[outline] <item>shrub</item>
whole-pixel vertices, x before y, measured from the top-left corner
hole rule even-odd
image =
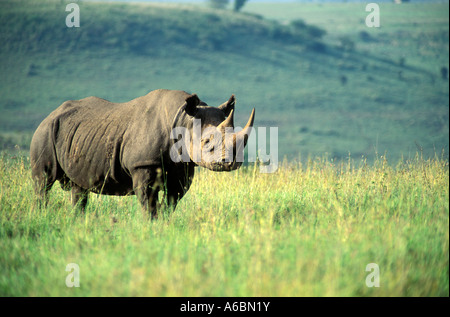
[[[311,25],[307,25],[302,19],[298,19],[291,21],[290,25],[292,29],[293,33],[297,35],[307,39],[318,40],[322,38],[326,33],[327,32],[323,29],[319,27]]]

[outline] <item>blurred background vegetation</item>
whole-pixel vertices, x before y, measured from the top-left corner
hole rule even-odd
[[[252,107],[256,108],[256,127],[279,127],[279,159],[305,159],[309,156],[324,155],[337,160],[350,157],[371,159],[378,155],[387,155],[390,161],[413,157],[418,150],[426,157],[443,154],[448,158],[449,136],[448,66],[449,3],[380,3],[381,28],[368,28],[365,24],[365,3],[264,3],[248,1],[224,1],[224,5],[212,5],[210,0],[191,4],[167,3],[78,2],[80,9],[80,28],[69,28],[65,25],[67,1],[1,0],[0,7],[0,149],[12,152],[27,151],[33,132],[41,121],[65,100],[82,98],[93,95],[116,102],[127,101],[159,88],[179,89],[197,93],[209,105],[219,105],[233,93],[237,96],[236,125],[244,125]]]

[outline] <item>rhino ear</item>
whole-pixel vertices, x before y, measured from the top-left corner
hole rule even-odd
[[[228,117],[232,109],[233,110],[234,110],[235,102],[235,95],[233,94],[229,99],[229,100],[218,107],[220,109],[224,112],[225,116]]]
[[[197,106],[199,105],[200,101],[197,95],[196,94],[192,94],[185,99],[186,103],[185,104],[185,112],[189,115],[194,117],[197,112]]]

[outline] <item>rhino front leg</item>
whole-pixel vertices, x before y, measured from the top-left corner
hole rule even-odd
[[[174,209],[176,208],[177,204],[186,193],[189,189],[194,175],[194,164],[188,164],[178,168],[171,171],[167,176],[165,187],[167,200],[168,205]]]
[[[74,207],[78,206],[82,212],[84,212],[87,204],[88,198],[88,191],[82,188],[75,184],[72,184],[71,193],[71,198],[72,204]]]
[[[166,201],[169,207],[170,206],[174,210],[176,207],[179,201],[184,195],[185,191],[182,188],[178,183],[174,183],[176,184],[167,184],[167,199]]]
[[[156,219],[158,215],[158,194],[160,189],[159,184],[157,180],[157,172],[150,169],[136,169],[132,174],[133,185],[133,189],[142,207],[147,213],[147,214],[151,215],[152,219]]]

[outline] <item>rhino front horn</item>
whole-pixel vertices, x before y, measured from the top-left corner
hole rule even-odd
[[[243,141],[243,146],[245,147],[247,143],[248,138],[251,132],[251,130],[253,126],[255,114],[255,108],[253,108],[252,112],[248,121],[244,128],[239,132],[236,135],[236,142],[237,140],[238,144],[242,144],[242,139]]]

